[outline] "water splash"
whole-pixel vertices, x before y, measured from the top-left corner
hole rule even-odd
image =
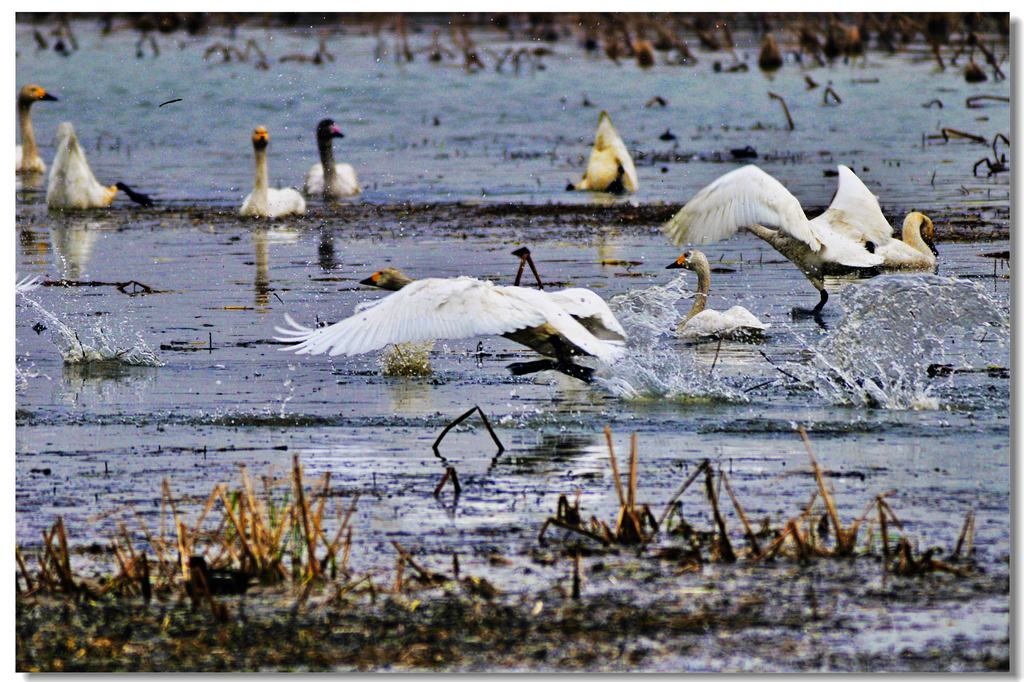
[[[667,283],[630,291],[612,298],[608,304],[629,335],[626,355],[612,366],[604,369],[595,376],[595,381],[618,397],[629,400],[664,400],[695,401],[717,400],[746,401],[744,394],[713,373],[695,354],[673,345],[677,326],[684,317],[677,305],[681,299],[693,296],[681,274]]]
[[[787,363],[786,369],[811,387],[823,398],[833,404],[899,409],[936,409],[957,399],[952,374],[936,368],[965,372],[983,371],[994,366],[1007,367],[1009,359],[1010,325],[1007,307],[991,298],[980,284],[967,280],[923,274],[882,276],[851,289],[843,298],[844,317],[839,325],[817,344],[810,344],[808,363]]]
[[[165,365],[137,332],[128,342],[124,340],[125,332],[119,332],[116,338],[114,333],[96,323],[88,336],[70,327],[36,301],[23,295],[23,299],[34,307],[46,320],[50,337],[60,353],[65,364],[81,365],[106,363],[126,366],[149,367],[159,367]]]

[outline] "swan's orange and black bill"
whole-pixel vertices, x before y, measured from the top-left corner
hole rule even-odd
[[[359,282],[361,285],[370,286],[378,286],[379,281],[381,277],[381,272],[376,272],[369,277],[364,279]]]
[[[679,269],[684,267],[686,260],[685,254],[683,254],[675,261],[671,264],[665,267],[667,269]]]
[[[40,98],[40,100],[45,101],[59,101],[57,97],[49,93],[44,91],[44,92]]]

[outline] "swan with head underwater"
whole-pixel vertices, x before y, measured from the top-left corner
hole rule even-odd
[[[360,283],[394,292],[382,299],[357,306],[354,315],[329,326],[313,329],[299,324],[286,315],[289,328],[277,328],[278,340],[293,343],[285,349],[301,354],[357,355],[380,349],[391,344],[417,343],[439,339],[461,339],[484,335],[498,335],[525,346],[547,357],[543,360],[508,365],[513,374],[522,375],[550,369],[589,382],[595,370],[574,362],[579,356],[593,356],[604,362],[612,362],[624,353],[625,331],[605,303],[592,291],[578,288],[552,292],[515,286],[501,286],[471,277],[412,279],[394,268],[388,268],[375,273]]]
[[[749,339],[761,337],[770,325],[764,324],[748,310],[741,306],[733,306],[724,312],[717,311],[706,308],[710,287],[710,266],[705,254],[698,250],[687,250],[666,269],[686,268],[696,273],[698,282],[698,290],[692,307],[685,319],[678,326],[678,337],[688,340],[723,339]]]
[[[577,184],[569,183],[566,190],[607,192],[617,194],[638,191],[638,179],[634,163],[624,142],[615,129],[607,112],[601,111],[594,143],[583,178]]]
[[[893,238],[894,231],[882,212],[877,198],[851,169],[844,165],[838,165],[838,184],[835,196],[828,209],[816,219],[827,223],[832,229],[861,244],[869,251],[878,255],[884,260],[879,267],[889,270],[922,270],[933,271],[936,267],[938,252],[935,246],[935,225],[928,216],[916,211],[909,212],[903,222],[901,239]]]
[[[881,254],[871,252],[865,245],[847,236],[833,225],[836,214],[825,213],[812,220],[808,220],[798,200],[778,181],[756,166],[748,165],[721,176],[696,194],[662,228],[674,244],[714,242],[734,235],[741,227],[763,240],[796,265],[820,294],[820,302],[809,312],[818,316],[829,298],[823,282],[826,275],[858,272],[869,274],[885,262]],[[846,195],[839,191],[832,205],[841,206]],[[856,221],[858,216],[847,216]]]
[[[58,101],[58,98],[49,93],[39,85],[29,83],[20,89],[17,100],[17,105],[20,133],[22,144],[16,145],[16,173],[23,174],[43,174],[46,170],[46,165],[39,154],[35,139],[31,114],[31,106],[38,101]]]
[[[346,163],[336,163],[334,159],[333,138],[344,139],[344,135],[332,119],[324,119],[319,122],[316,131],[317,145],[321,161],[312,165],[306,176],[304,184],[304,193],[308,196],[321,196],[328,200],[355,196],[362,193],[354,167]]]
[[[47,188],[46,200],[49,208],[55,210],[77,210],[105,208],[111,205],[119,190],[123,190],[129,199],[144,206],[153,206],[153,200],[147,195],[137,192],[123,182],[108,186],[101,184],[92,172],[71,122],[63,122],[58,126],[57,139],[57,149],[50,171]]]
[[[239,212],[242,217],[273,218],[291,215],[303,215],[306,210],[305,200],[299,191],[291,187],[279,189],[270,188],[267,158],[267,151],[269,143],[269,133],[265,127],[259,126],[253,130],[252,138],[255,160],[255,176],[253,190],[244,200]]]

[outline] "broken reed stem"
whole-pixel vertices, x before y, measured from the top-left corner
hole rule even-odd
[[[761,552],[758,540],[737,497],[734,492],[728,479],[724,472],[720,472],[719,476],[744,527],[744,530],[754,556],[758,556]]]
[[[578,548],[574,555],[573,566],[573,574],[572,597],[575,601],[580,598],[581,588],[581,554]]]
[[[736,557],[728,537],[725,521],[720,512],[713,479],[713,473],[708,460],[705,460],[705,482],[706,492],[712,507],[713,517],[718,528],[720,537],[719,542],[720,551],[722,560],[730,563],[735,561]]]
[[[301,469],[298,454],[293,454],[293,478],[297,503],[308,552],[307,561],[307,574],[314,576],[319,573],[319,568],[315,554],[315,537],[311,534],[309,512],[306,502],[302,481]]]
[[[847,544],[846,535],[840,523],[837,510],[834,502],[826,487],[820,467],[814,455],[810,440],[804,427],[800,426],[798,430],[808,453],[820,492],[835,532],[837,551],[841,554],[847,553]]]
[[[668,516],[677,500],[680,498],[699,475],[704,468],[710,464],[705,459],[693,472],[670,499],[658,520],[658,527],[664,524],[665,520]]]
[[[614,450],[612,438],[612,433],[610,427],[606,426],[604,430],[608,447],[613,476],[613,480],[620,505],[622,507],[626,506],[626,500],[623,491],[617,461]]]
[[[955,559],[959,559],[964,546],[965,541],[970,533],[971,537],[969,544],[973,547],[974,519],[974,513],[971,509],[965,517],[964,523],[958,538],[952,557]]]
[[[628,488],[627,506],[630,512],[635,512],[638,478],[637,466],[638,462],[637,434],[633,433],[631,437],[631,445],[629,471]]]
[[[787,104],[783,97],[773,92],[768,92],[769,97],[778,101],[781,103],[783,110],[787,119],[788,129],[792,132],[795,128],[795,124],[791,115]]]

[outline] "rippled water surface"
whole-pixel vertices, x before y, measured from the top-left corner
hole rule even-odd
[[[68,217],[47,215],[41,194],[28,188],[18,196],[17,275],[99,282],[141,281],[158,292],[132,296],[113,287],[42,287],[17,304],[17,537],[31,545],[59,514],[79,538],[105,539],[126,503],[155,520],[161,480],[186,497],[204,498],[216,482],[234,480],[239,462],[258,473],[286,470],[296,452],[311,474],[330,471],[339,490],[362,493],[355,528],[366,550],[353,559],[371,566],[391,557],[390,538],[442,556],[456,547],[471,554],[467,568],[502,572],[485,561],[490,552],[523,553],[561,494],[581,490],[584,509],[614,509],[603,427],[610,424],[622,451],[631,432],[640,434],[640,498],[661,505],[691,468],[707,457],[729,471],[749,515],[784,520],[805,503],[813,486],[795,426],[806,425],[845,514],[853,515],[875,494],[895,489],[891,502],[922,546],[951,544],[968,509],[977,512],[977,554],[983,567],[1003,567],[1009,554],[1009,378],[1009,265],[980,254],[1008,249],[1008,243],[944,243],[939,223],[940,272],[833,284],[823,326],[789,312],[818,298],[797,270],[749,234],[706,248],[714,270],[710,308],[744,305],[772,327],[763,342],[684,345],[671,332],[690,304],[695,277],[664,269],[678,255],[653,226],[596,228],[585,239],[536,230],[406,221],[363,234],[346,224],[346,203],[319,227],[302,220],[261,226],[233,219],[171,218],[118,203],[110,212]],[[314,158],[313,127],[321,116],[333,115],[347,132],[338,154],[356,165],[367,189],[360,202],[500,200],[531,202],[610,201],[561,192],[566,179],[578,175],[598,110],[579,106],[583,94],[608,109],[631,149],[648,154],[674,149],[657,136],[670,127],[686,162],[638,162],[642,190],[628,202],[679,202],[731,166],[713,156],[749,143],[760,150],[766,167],[812,207],[827,204],[835,181],[821,172],[838,162],[854,163],[890,213],[954,206],[968,217],[1007,209],[1008,175],[972,179],[969,168],[987,149],[959,142],[922,145],[922,135],[946,125],[989,135],[1009,130],[1007,109],[967,110],[961,102],[974,92],[1008,93],[1007,85],[967,86],[955,70],[941,75],[922,56],[870,57],[868,65],[815,70],[844,96],[841,107],[825,107],[794,67],[769,80],[758,72],[714,75],[709,64],[641,73],[557,50],[543,70],[519,76],[372,60],[372,37],[339,38],[333,67],[274,63],[270,71],[203,61],[204,42],[161,38],[162,57],[135,60],[133,35],[100,36],[83,24],[78,31],[84,49],[69,59],[32,51],[30,32],[18,27],[17,79],[43,83],[62,99],[36,107],[36,126],[48,162],[58,121],[74,120],[98,177],[127,180],[167,201],[234,209],[251,183],[249,132],[258,122],[271,129],[271,178],[295,185]],[[504,365],[536,356],[499,338],[439,342],[432,353],[433,378],[383,378],[376,353],[354,358],[295,357],[269,342],[286,311],[303,323],[338,320],[379,294],[357,284],[376,269],[395,265],[415,277],[470,275],[510,284],[519,262],[509,252],[527,242],[548,285],[586,286],[612,302],[633,336],[629,357],[588,386],[562,376],[512,378]],[[487,413],[506,449],[501,456],[473,418],[448,436],[437,459],[430,446],[447,422],[476,404]],[[252,31],[272,56],[310,47],[310,40],[289,33]],[[457,502],[431,495],[447,464],[457,467],[464,491]],[[766,89],[786,95],[799,129],[787,133]],[[89,347],[114,363],[64,362]],[[643,108],[655,93],[670,100],[665,109]],[[504,580],[536,580],[511,568]],[[946,108],[920,106],[938,96]]]

